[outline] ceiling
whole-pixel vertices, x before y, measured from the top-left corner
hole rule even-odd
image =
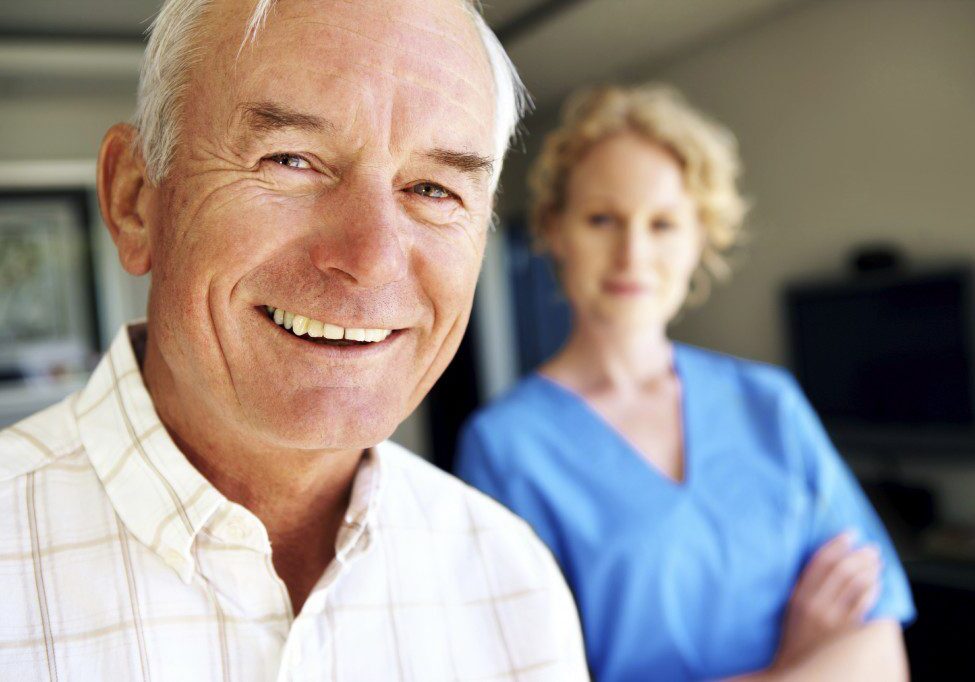
[[[26,2],[0,2],[0,35],[7,36],[25,35],[30,36],[78,36],[138,39],[161,4],[159,0],[49,0],[30,0]],[[526,13],[543,5],[562,5],[570,3],[547,0],[482,0],[484,15],[492,27],[502,26]]]
[[[715,38],[739,30],[807,0],[482,0],[485,17],[504,43],[540,109],[553,106],[570,90],[585,82],[612,79],[636,68],[645,72],[656,63],[691,52]],[[19,76],[22,84],[37,75],[60,81],[73,79],[134,80],[142,35],[160,0],[34,0],[0,3],[0,79],[10,83]]]
[[[738,30],[801,2],[797,0],[586,0],[575,3],[506,43],[508,52],[541,110],[559,101],[571,90],[583,83],[618,78],[625,71],[644,65],[644,73],[656,63],[690,52],[717,37]]]

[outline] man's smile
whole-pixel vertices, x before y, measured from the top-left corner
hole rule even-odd
[[[318,345],[337,347],[353,347],[384,345],[391,336],[395,338],[403,330],[396,330],[380,328],[361,328],[345,327],[315,319],[271,306],[265,306],[266,316],[282,329],[291,331],[290,335]]]

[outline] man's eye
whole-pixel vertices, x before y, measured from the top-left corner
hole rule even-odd
[[[654,231],[666,231],[670,230],[675,227],[675,223],[669,220],[665,219],[657,219],[652,222],[652,227]]]
[[[437,199],[446,199],[452,197],[452,193],[437,184],[426,182],[422,182],[414,185],[409,189],[414,193],[426,197]]]
[[[311,169],[311,164],[304,158],[294,154],[283,153],[273,155],[265,158],[280,165],[298,169]]]
[[[613,221],[613,216],[607,213],[596,213],[588,216],[588,221],[591,226],[598,227],[603,227],[612,225]]]

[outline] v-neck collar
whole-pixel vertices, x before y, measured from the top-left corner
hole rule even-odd
[[[673,369],[680,385],[680,409],[683,479],[676,480],[665,473],[597,410],[580,393],[537,371],[532,374],[536,380],[558,392],[579,408],[592,421],[613,438],[631,457],[636,460],[655,477],[677,491],[687,491],[696,479],[695,466],[696,455],[691,451],[692,438],[689,432],[690,397],[687,389],[686,372],[682,345],[673,343]]]

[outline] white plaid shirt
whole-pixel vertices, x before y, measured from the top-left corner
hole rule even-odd
[[[122,329],[84,390],[0,433],[0,680],[172,680],[180,682],[214,680],[551,680],[560,682],[587,678],[575,606],[553,559],[527,526],[497,504],[389,441],[371,449],[356,474],[350,505],[336,543],[336,557],[295,617],[285,587],[274,571],[266,529],[252,513],[222,496],[184,457],[160,422],[141,377],[126,327]]]

